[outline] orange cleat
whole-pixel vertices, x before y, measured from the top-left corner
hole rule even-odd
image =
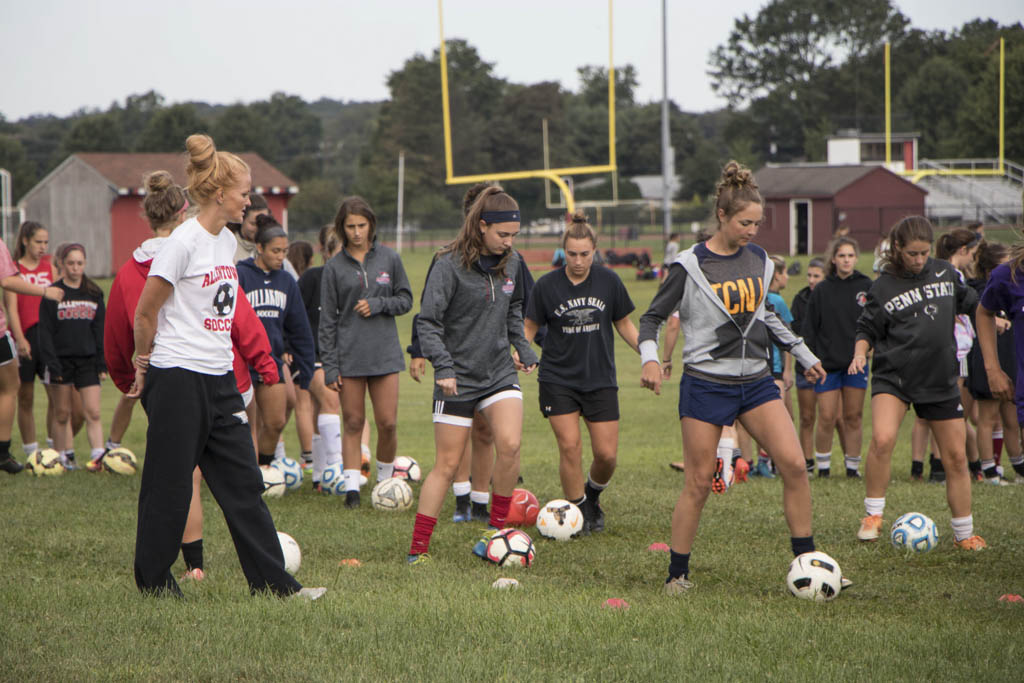
[[[879,537],[882,524],[882,515],[869,515],[862,519],[860,528],[857,533],[858,540],[863,541],[876,541]]]
[[[735,461],[734,466],[733,475],[734,483],[744,482],[748,481],[748,473],[750,470],[750,466],[748,462],[741,457]]]
[[[977,535],[974,535],[966,539],[959,541],[955,541],[954,544],[959,549],[975,551],[986,549],[987,545],[983,538]]]

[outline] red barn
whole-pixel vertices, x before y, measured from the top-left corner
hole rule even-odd
[[[25,213],[26,220],[38,221],[49,229],[51,250],[62,243],[74,241],[83,244],[87,252],[87,273],[92,276],[106,276],[115,273],[130,257],[134,249],[153,234],[141,208],[145,193],[143,182],[145,175],[156,170],[168,170],[179,184],[185,185],[187,155],[174,153],[78,153],[70,156],[27,193],[19,202]],[[264,196],[272,212],[287,230],[287,208],[290,198],[298,192],[297,184],[255,153],[241,153],[240,157],[250,166],[254,192]]]
[[[853,165],[837,166],[797,164],[765,167],[754,174],[765,202],[765,219],[759,231],[756,242],[770,252],[790,255],[823,253],[837,228],[846,225],[863,250],[872,250],[879,238],[903,217],[910,215],[924,215],[926,190],[878,165]]]

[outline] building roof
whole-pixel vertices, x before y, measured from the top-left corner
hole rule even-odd
[[[73,155],[94,169],[119,190],[120,194],[144,194],[143,177],[154,170],[165,170],[171,173],[177,183],[184,185],[187,180],[185,172],[188,156],[178,153],[78,153]],[[250,167],[254,190],[260,194],[294,194],[298,192],[298,184],[256,153],[249,152],[238,154]]]
[[[906,182],[924,193],[923,189],[878,165],[820,165],[814,164],[798,165],[763,167],[755,175],[761,193],[765,198],[780,197],[831,197],[871,173],[881,171],[890,175],[901,182]]]

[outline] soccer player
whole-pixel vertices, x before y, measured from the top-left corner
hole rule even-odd
[[[821,359],[827,378],[813,387],[817,397],[818,420],[814,440],[815,458],[819,477],[829,477],[834,432],[841,417],[843,425],[844,464],[847,478],[860,478],[859,468],[861,461],[863,404],[868,383],[867,370],[852,375],[847,373],[857,331],[857,321],[867,300],[867,293],[872,283],[870,278],[856,270],[859,249],[856,241],[849,237],[839,237],[832,242],[828,258],[828,274],[811,292],[802,320],[800,331],[810,348]]]
[[[610,482],[616,467],[619,426],[618,390],[614,357],[614,329],[633,349],[638,351],[637,330],[628,316],[634,310],[634,306],[620,278],[608,267],[593,264],[597,237],[582,211],[577,210],[561,239],[567,265],[541,277],[536,283],[525,314],[525,336],[531,343],[541,326],[548,326],[538,372],[540,412],[550,422],[559,450],[559,473],[565,498],[580,507],[584,520],[584,533],[603,531],[606,519],[598,498]],[[581,415],[586,422],[592,446],[593,458],[585,484],[582,467],[582,448],[579,421]]]
[[[872,368],[872,437],[865,466],[865,513],[856,537],[862,541],[876,541],[881,531],[887,486],[890,478],[891,460],[901,421],[912,403],[919,418],[928,420],[936,439],[942,444],[941,457],[946,474],[947,499],[952,515],[952,527],[956,547],[978,551],[987,545],[973,530],[970,483],[965,454],[965,422],[957,384],[958,364],[952,338],[955,315],[969,312],[978,299],[949,262],[929,258],[933,240],[932,226],[925,217],[913,216],[901,220],[890,232],[890,250],[884,258],[880,277],[872,285],[857,325],[856,341],[848,373],[859,374],[867,367],[867,351],[874,349]]]
[[[738,420],[772,457],[783,482],[783,508],[789,526],[794,556],[815,550],[812,529],[810,487],[794,425],[783,404],[769,366],[769,333],[806,367],[809,382],[825,376],[820,364],[799,338],[765,307],[765,293],[771,281],[773,266],[763,249],[751,243],[763,218],[763,201],[751,172],[733,160],[726,165],[716,191],[715,214],[719,228],[709,239],[682,252],[641,319],[639,335],[643,385],[660,395],[662,371],[658,362],[657,334],[660,325],[678,308],[685,340],[679,406],[686,479],[673,513],[670,567],[664,590],[671,595],[690,590],[689,561],[701,514],[715,478],[722,471],[717,452],[722,427]]]
[[[412,306],[412,291],[401,260],[395,251],[377,242],[375,213],[367,202],[358,196],[343,200],[335,219],[334,230],[342,249],[325,265],[322,280],[319,343],[325,386],[339,393],[342,415],[342,453],[347,507],[354,508],[360,506],[361,442],[366,420],[365,399],[369,392],[377,431],[377,481],[392,477],[397,447],[396,422],[397,418],[399,375],[405,368],[403,352],[398,337],[395,318],[408,312]]]
[[[418,326],[423,355],[433,364],[435,381],[433,418],[436,452],[435,465],[422,485],[408,561],[411,565],[424,561],[440,508],[463,454],[476,412],[483,413],[493,433],[497,456],[493,477],[493,492],[488,531],[474,544],[473,553],[484,558],[486,544],[495,531],[504,526],[517,480],[523,416],[522,395],[516,371],[532,372],[538,359],[524,335],[522,316],[523,283],[519,276],[518,255],[511,247],[520,229],[520,214],[517,202],[496,185],[483,190],[471,208],[456,239],[440,251],[429,274],[423,295]],[[516,362],[509,353],[510,343],[519,354]]]
[[[145,462],[141,482],[134,568],[136,583],[142,593],[182,595],[170,571],[181,543],[192,493],[191,476],[197,464],[223,512],[251,593],[269,591],[282,596],[297,594],[312,600],[322,596],[326,588],[304,588],[284,570],[284,558],[271,516],[262,498],[263,479],[255,460],[243,402],[232,371],[231,328],[239,290],[233,258],[236,243],[230,231],[223,230],[228,221],[239,221],[248,202],[252,179],[247,165],[237,156],[216,150],[211,137],[194,134],[187,139],[189,194],[200,206],[199,214],[177,228],[154,259],[137,306],[135,319],[136,379],[129,396],[140,396],[149,419]]]

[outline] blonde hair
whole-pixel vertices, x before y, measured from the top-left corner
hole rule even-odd
[[[745,208],[748,203],[764,204],[758,186],[750,169],[733,160],[725,165],[716,188],[715,217],[721,224],[718,214],[719,210],[723,211],[726,220]]]
[[[588,224],[585,212],[581,209],[577,209],[571,218],[571,222],[567,226],[562,239],[562,248],[565,249],[568,239],[588,239],[592,242],[592,246],[596,248],[597,236],[594,228]]]
[[[220,190],[230,187],[235,184],[246,174],[250,172],[249,166],[239,157],[231,153],[217,151],[212,138],[204,134],[194,134],[187,137],[186,144],[189,160],[186,170],[188,181],[188,194],[201,204],[208,204]]]

